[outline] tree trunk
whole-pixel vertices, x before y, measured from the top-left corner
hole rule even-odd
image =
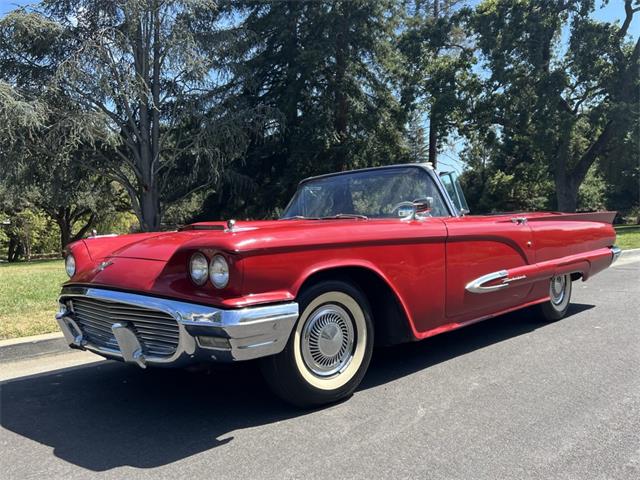
[[[60,231],[61,252],[64,252],[65,248],[71,241],[71,236],[72,234],[70,225],[63,221],[57,221]]]
[[[160,209],[159,194],[158,189],[150,186],[143,191],[141,197],[141,212],[142,216],[141,221],[141,226],[144,231],[155,231],[159,229],[161,222]]]
[[[556,194],[558,210],[562,212],[575,212],[577,208],[579,184],[566,176],[564,181],[560,182],[556,179]]]
[[[70,209],[67,207],[60,207],[55,213],[54,217],[57,224],[59,228],[60,234],[60,240],[61,252],[64,252],[66,246],[70,243],[71,239],[72,231],[72,225],[70,221]]]
[[[16,239],[14,237],[10,237],[9,240],[8,250],[7,261],[10,262],[15,262],[16,260],[16,254],[18,246],[17,243]]]

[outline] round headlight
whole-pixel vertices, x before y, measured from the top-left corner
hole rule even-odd
[[[74,256],[70,254],[66,256],[65,261],[65,268],[66,272],[69,277],[72,277],[75,273],[76,267],[75,260]]]
[[[212,283],[215,287],[219,289],[224,288],[228,284],[229,280],[229,268],[228,263],[225,258],[221,255],[215,255],[212,259],[210,264],[209,273],[210,279]]]
[[[189,263],[190,275],[193,282],[197,285],[202,285],[206,282],[208,275],[208,263],[207,259],[203,253],[197,252],[192,255]]]

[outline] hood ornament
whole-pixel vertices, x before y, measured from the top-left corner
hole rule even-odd
[[[226,223],[227,227],[227,231],[233,231],[236,223],[236,220],[234,219],[228,219]]]

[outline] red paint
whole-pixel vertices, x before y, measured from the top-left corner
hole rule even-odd
[[[388,284],[404,309],[415,338],[423,338],[548,299],[548,278],[557,273],[580,273],[586,279],[610,265],[615,233],[611,225],[601,222],[609,216],[534,213],[516,215],[529,220],[521,224],[512,222],[513,215],[449,217],[408,222],[398,219],[364,220],[294,220],[238,222],[233,231],[225,231],[223,222],[200,223],[184,231],[86,239],[72,244],[70,250],[76,258],[77,272],[68,284],[101,286],[229,308],[294,300],[306,278],[317,272],[342,267],[358,267],[372,271]],[[209,283],[199,288],[191,282],[187,271],[188,259],[194,251],[202,251],[210,258],[217,253],[223,253],[230,262],[231,280],[227,288],[218,291]],[[465,284],[483,275],[503,269],[507,269],[511,277],[525,275],[526,279],[498,292],[479,295],[466,292]],[[107,259],[113,263],[100,271],[99,264]]]

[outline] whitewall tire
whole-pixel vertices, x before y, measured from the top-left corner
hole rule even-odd
[[[351,395],[364,377],[371,357],[373,345],[373,326],[369,304],[360,290],[350,283],[334,280],[318,283],[301,294],[299,300],[301,313],[285,349],[279,354],[262,360],[261,365],[264,376],[273,391],[287,402],[304,408],[334,402]]]
[[[550,300],[539,305],[539,312],[546,321],[555,321],[563,318],[566,314],[570,304],[572,289],[572,280],[570,274],[556,276],[551,278],[549,284],[549,294]]]

